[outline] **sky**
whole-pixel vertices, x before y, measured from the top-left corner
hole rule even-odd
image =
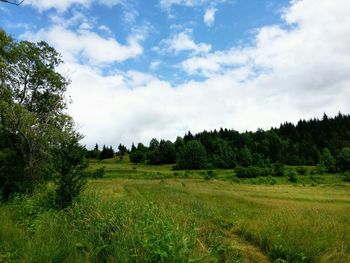
[[[27,0],[19,7],[0,2],[0,26],[17,40],[46,41],[60,53],[64,61],[56,70],[71,80],[67,93],[72,102],[67,110],[74,118],[81,133],[86,135],[82,142],[91,148],[95,143],[116,146],[120,143],[130,146],[132,142],[148,143],[152,138],[173,140],[189,131],[193,133],[222,127],[241,131],[273,128],[286,121],[293,122],[314,117],[321,117],[325,113],[331,116],[340,112],[350,114],[350,0],[344,0],[125,0]]]

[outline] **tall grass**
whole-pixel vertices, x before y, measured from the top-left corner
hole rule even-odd
[[[87,191],[71,208],[61,211],[52,210],[31,212],[38,202],[38,196],[17,198],[12,204],[1,206],[0,233],[0,261],[37,262],[189,262],[195,241],[195,233],[192,224],[185,228],[179,226],[155,204],[136,199],[124,198],[117,199],[100,196],[92,191]]]
[[[53,190],[50,186],[37,192],[32,196],[17,196],[13,201],[0,206],[0,262],[271,262],[350,262],[350,185],[309,187],[290,185],[241,185],[215,180],[172,179],[150,180],[101,179],[90,181],[88,187],[71,208],[60,211],[50,208],[50,200]]]

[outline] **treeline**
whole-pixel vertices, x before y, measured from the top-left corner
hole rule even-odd
[[[183,137],[178,137],[175,142],[152,139],[148,147],[142,144],[132,145],[130,151],[127,151],[125,146],[119,145],[118,149],[124,149],[124,153],[129,152],[130,160],[135,163],[158,164],[175,164],[174,169],[234,168],[238,166],[245,167],[272,167],[272,164],[278,163],[290,165],[318,165],[331,172],[345,171],[350,169],[350,115],[339,114],[331,119],[325,114],[322,119],[300,120],[296,125],[288,122],[281,124],[279,128],[275,128],[265,131],[260,129],[255,132],[248,132],[240,133],[234,130],[224,129],[202,132],[194,135],[189,132]]]

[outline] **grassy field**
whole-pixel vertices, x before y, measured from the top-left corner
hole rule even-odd
[[[233,182],[233,171],[227,170],[223,171],[215,170],[216,180],[204,180],[206,171],[172,171],[170,166],[159,166],[131,165],[126,158],[122,161],[114,159],[101,162],[92,162],[89,169],[93,170],[99,167],[105,167],[106,175],[104,179],[89,180],[87,187],[73,207],[63,211],[50,210],[48,204],[53,190],[50,184],[30,197],[17,197],[11,202],[0,206],[0,262],[340,262],[350,262],[350,185],[342,182],[341,178],[336,175],[312,175],[298,176],[298,183],[290,184],[286,178],[273,178],[275,183],[250,179]]]

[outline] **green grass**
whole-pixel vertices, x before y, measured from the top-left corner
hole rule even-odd
[[[132,165],[126,160],[119,161],[114,159],[101,162],[92,162],[90,170],[105,166],[107,174],[105,179],[90,180],[85,190],[71,208],[61,211],[50,209],[49,203],[53,190],[51,185],[36,192],[33,196],[17,197],[12,201],[0,206],[0,262],[322,262],[350,262],[350,185],[341,181],[336,175],[314,175],[298,176],[298,183],[289,183],[287,178],[274,178],[277,184],[273,185],[267,182],[254,182],[255,179],[243,180],[239,183],[232,182],[232,171],[213,170],[217,179],[205,180],[205,171],[176,171],[172,171],[170,166],[158,166]],[[126,179],[130,174],[132,179]]]
[[[90,164],[88,170],[91,171],[104,167],[106,172],[105,177],[107,179],[117,178],[132,179],[165,179],[176,178],[197,179],[201,179],[205,178],[207,174],[207,170],[195,170],[175,171],[172,169],[173,165],[156,165],[134,164],[130,163],[128,156],[124,156],[122,160],[117,157],[100,161],[98,160],[90,160]],[[236,177],[234,169],[210,169],[215,175],[216,179],[228,181],[234,181],[235,183],[248,184],[292,184],[288,179],[288,175],[290,171],[296,171],[298,167],[287,166],[285,170],[286,177],[265,177],[240,179]],[[309,185],[313,186],[326,184],[327,185],[340,185],[344,183],[343,177],[338,174],[311,174],[311,171],[316,168],[312,166],[305,166],[307,173],[306,175],[297,175],[297,180],[296,185]]]

